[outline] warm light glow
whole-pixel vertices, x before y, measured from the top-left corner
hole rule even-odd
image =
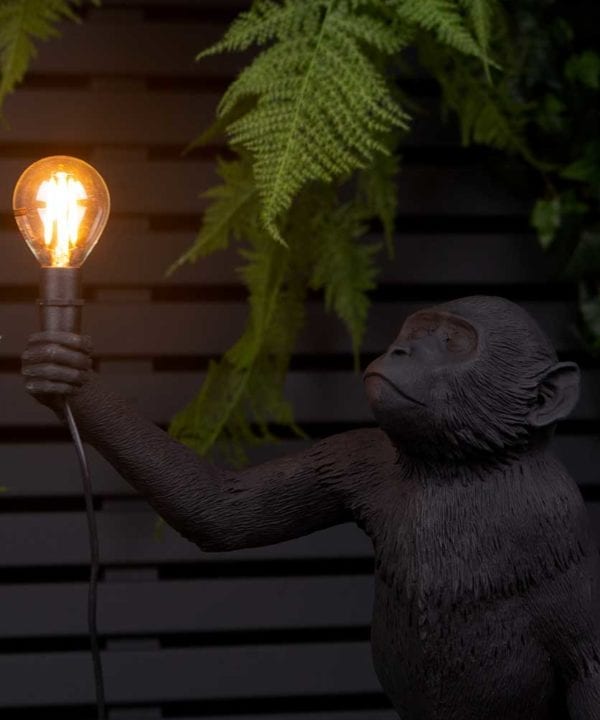
[[[102,178],[93,167],[81,160],[66,156],[53,156],[38,161],[25,170],[16,185],[13,198],[13,208],[17,224],[30,248],[43,267],[79,267],[87,257],[99,238],[107,221],[110,205],[108,190]]]
[[[88,198],[83,186],[80,181],[64,172],[58,171],[49,179],[43,181],[39,187],[36,198],[41,202],[38,212],[44,225],[44,241],[47,246],[52,246],[52,252],[55,266],[64,266],[68,265],[71,248],[77,244],[80,225],[85,213],[85,206],[79,202]]]

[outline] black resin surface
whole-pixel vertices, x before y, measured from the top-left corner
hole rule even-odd
[[[46,332],[32,336],[22,359],[28,391],[52,408],[58,395],[67,394],[83,434],[178,532],[207,551],[222,551],[285,541],[341,522],[354,521],[371,538],[375,552],[376,586],[372,631],[373,660],[380,682],[403,720],[600,720],[599,557],[578,487],[547,447],[556,422],[570,412],[578,398],[579,372],[574,363],[559,363],[547,337],[521,308],[501,298],[471,296],[412,314],[387,352],[368,366],[364,378],[367,395],[379,427],[342,433],[315,443],[308,451],[239,471],[215,466],[178,444],[105,387],[90,369],[90,340],[66,333]]]

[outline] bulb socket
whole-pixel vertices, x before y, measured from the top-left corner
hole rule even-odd
[[[38,301],[40,316],[40,324],[43,331],[59,331],[79,334],[81,330],[81,320],[83,301],[81,297],[81,275],[80,268],[42,267],[40,278],[40,297]]]

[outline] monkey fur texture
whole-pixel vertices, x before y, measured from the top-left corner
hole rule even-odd
[[[354,522],[371,538],[375,559],[375,594],[371,639],[374,664],[379,680],[402,720],[600,720],[599,556],[579,489],[548,447],[556,423],[573,409],[579,393],[579,370],[573,362],[559,362],[548,339],[524,309],[500,297],[472,296],[421,310],[407,318],[391,347],[365,369],[364,380],[367,397],[379,427],[344,432],[314,443],[309,450],[238,471],[215,466],[182,446],[105,388],[91,370],[89,338],[51,331],[32,335],[22,358],[28,392],[60,414],[61,398],[67,396],[82,433],[177,531],[206,551],[224,551],[283,542],[339,523]]]

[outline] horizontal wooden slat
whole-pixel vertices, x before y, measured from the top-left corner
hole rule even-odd
[[[251,715],[239,715],[231,716],[227,715],[194,717],[178,717],[177,720],[397,720],[399,715],[390,709],[375,710],[369,709],[350,712],[346,711],[327,711],[326,713],[318,712],[306,714],[305,713],[281,714],[269,714],[264,716],[255,714]]]
[[[81,479],[72,444],[65,442],[8,444],[5,437],[0,439],[0,465],[3,470],[2,484],[8,485],[7,493],[0,497],[0,512],[3,499],[46,497],[77,496],[81,494]],[[600,485],[600,438],[596,436],[583,436],[557,435],[551,446],[579,485]],[[100,496],[131,496],[136,493],[95,450],[88,446],[87,451],[92,474],[94,492]],[[297,453],[309,447],[313,441],[291,440],[271,445],[249,449],[250,464],[257,464],[275,457]]]
[[[214,121],[216,108],[222,94],[211,87],[185,91],[164,87],[154,90],[148,88],[142,80],[119,78],[99,81],[89,88],[21,88],[7,99],[4,111],[6,122],[0,129],[0,140],[7,148],[17,142],[22,153],[24,143],[44,144],[50,146],[61,143],[68,147],[80,144],[86,146],[131,144],[135,146],[146,145],[170,146],[173,152],[185,147]],[[421,112],[412,120],[411,131],[402,138],[401,148],[425,145],[439,147],[458,145],[460,136],[452,124],[440,124],[439,107],[431,101],[423,99],[420,103]]]
[[[176,562],[212,563],[216,562],[332,558],[369,558],[373,555],[370,541],[354,524],[345,524],[314,533],[301,538],[271,546],[221,553],[204,553],[198,547],[182,538],[169,527],[165,527],[164,540],[154,538],[156,527],[156,514],[144,509],[135,510],[126,511],[101,511],[97,513],[101,548],[101,561],[108,565],[116,565],[141,563],[150,564]],[[88,564],[87,528],[84,512],[48,513],[29,513],[3,514],[0,526],[0,567],[10,568],[32,566],[40,567],[58,565],[63,567]],[[587,509],[597,537],[600,544],[600,503],[588,503]]]
[[[205,698],[229,698],[345,694],[381,692],[373,670],[368,643],[329,643],[286,646],[227,647],[204,649],[173,649],[157,651],[125,651],[105,653],[103,657],[107,702],[126,702],[184,700],[197,700]],[[8,655],[0,657],[0,704],[7,706],[90,703],[93,697],[91,662],[86,652]]]
[[[349,711],[338,711],[316,712],[307,714],[305,713],[276,714],[268,713],[268,715],[238,715],[232,716],[226,715],[212,716],[178,717],[177,720],[397,720],[398,716],[394,710],[388,709],[375,710],[371,709]]]
[[[247,304],[239,302],[198,302],[156,303],[137,301],[134,295],[131,302],[91,302],[84,309],[84,330],[92,336],[97,357],[116,356],[143,357],[221,354],[240,336],[247,316]],[[352,352],[351,342],[345,327],[333,313],[326,312],[320,302],[308,302],[305,327],[299,336],[296,351],[302,353],[336,354]],[[405,318],[412,313],[433,303],[411,301],[375,303],[371,308],[362,348],[364,353],[379,353],[384,351],[397,335]],[[38,330],[37,308],[33,302],[22,303],[5,303],[0,306],[0,325],[3,337],[0,343],[0,357],[20,357],[29,334]],[[576,302],[533,302],[520,303],[540,324],[560,351],[577,348],[573,331],[576,321]]]
[[[375,710],[371,709],[351,711],[327,711],[326,713],[318,712],[312,713],[274,714],[270,713],[264,716],[254,714],[252,715],[239,715],[231,716],[227,715],[194,717],[178,717],[177,720],[397,720],[398,716],[394,710],[388,709]]]
[[[397,235],[395,243],[395,256],[391,260],[383,251],[379,256],[381,271],[378,282],[429,286],[433,284],[455,285],[539,285],[557,277],[534,235],[407,235]],[[110,231],[103,237],[86,263],[83,272],[84,282],[89,285],[119,285],[144,286],[193,285],[197,287],[240,283],[236,268],[244,264],[235,247],[202,259],[194,264],[187,264],[168,277],[165,270],[193,243],[195,232],[150,232],[143,220],[117,220],[111,221]],[[0,245],[3,249],[3,262],[0,266],[0,284],[38,284],[39,267],[15,227],[14,231],[0,231]],[[378,236],[369,236],[364,242],[379,241]]]
[[[140,510],[119,511],[101,511],[97,513],[101,550],[101,561],[106,564],[166,563],[174,561],[210,563],[249,560],[315,559],[320,558],[368,558],[372,555],[370,541],[352,524],[338,526],[291,541],[267,547],[220,553],[205,553],[167,526],[162,539],[155,539],[157,515],[139,505]],[[0,567],[71,565],[87,564],[89,560],[86,519],[83,512],[47,513],[2,514],[0,526]]]
[[[112,160],[105,153],[92,155],[91,162],[103,176],[111,194],[112,213],[181,214],[199,213],[206,207],[207,201],[199,195],[218,181],[214,161],[190,160],[157,160],[145,161],[139,158]],[[450,215],[481,217],[489,215],[509,216],[530,211],[529,202],[512,196],[504,184],[474,166],[437,168],[415,165],[405,167],[398,180],[398,212],[413,216]],[[15,184],[20,175],[35,158],[21,159],[0,159],[0,173],[9,187]],[[7,213],[12,212],[10,192],[0,195],[0,212]]]
[[[60,37],[39,45],[39,53],[30,66],[30,73],[50,74],[139,76],[144,77],[168,77],[172,76],[192,78],[213,77],[231,77],[236,74],[244,60],[241,54],[224,53],[215,61],[194,62],[196,55],[220,38],[226,26],[220,19],[215,23],[207,11],[199,6],[197,22],[190,21],[173,23],[143,22],[136,20],[137,14],[128,12],[126,7],[119,14],[98,12],[90,19],[80,24],[62,23]]]
[[[48,146],[62,143],[69,147],[79,144],[92,145],[116,145],[129,143],[136,146],[153,144],[181,146],[182,150],[214,120],[216,107],[221,96],[214,91],[195,93],[147,91],[145,87],[122,81],[120,91],[115,80],[115,89],[35,89],[23,88],[6,99],[6,123],[0,130],[0,140],[4,143],[43,143]]]
[[[103,635],[149,635],[172,633],[273,630],[296,628],[325,628],[365,627],[370,623],[373,591],[372,577],[358,575],[347,577],[261,578],[117,583],[100,583],[98,591],[98,630]],[[87,635],[86,601],[88,589],[85,583],[45,584],[2,586],[2,611],[0,615],[0,637],[9,638]]]
[[[324,372],[291,372],[286,379],[286,396],[294,407],[296,419],[300,422],[344,422],[362,423],[372,422],[372,416],[366,398],[360,375],[344,371]],[[180,373],[162,373],[117,374],[106,377],[107,385],[129,400],[135,403],[142,413],[160,424],[167,424],[175,413],[194,397],[200,389],[205,374],[192,372]],[[54,415],[46,408],[38,404],[26,393],[20,375],[0,375],[0,391],[3,403],[0,407],[0,426],[51,425],[57,424]],[[578,404],[570,417],[574,419],[594,420],[600,409],[600,370],[586,370],[583,374],[581,395]]]

